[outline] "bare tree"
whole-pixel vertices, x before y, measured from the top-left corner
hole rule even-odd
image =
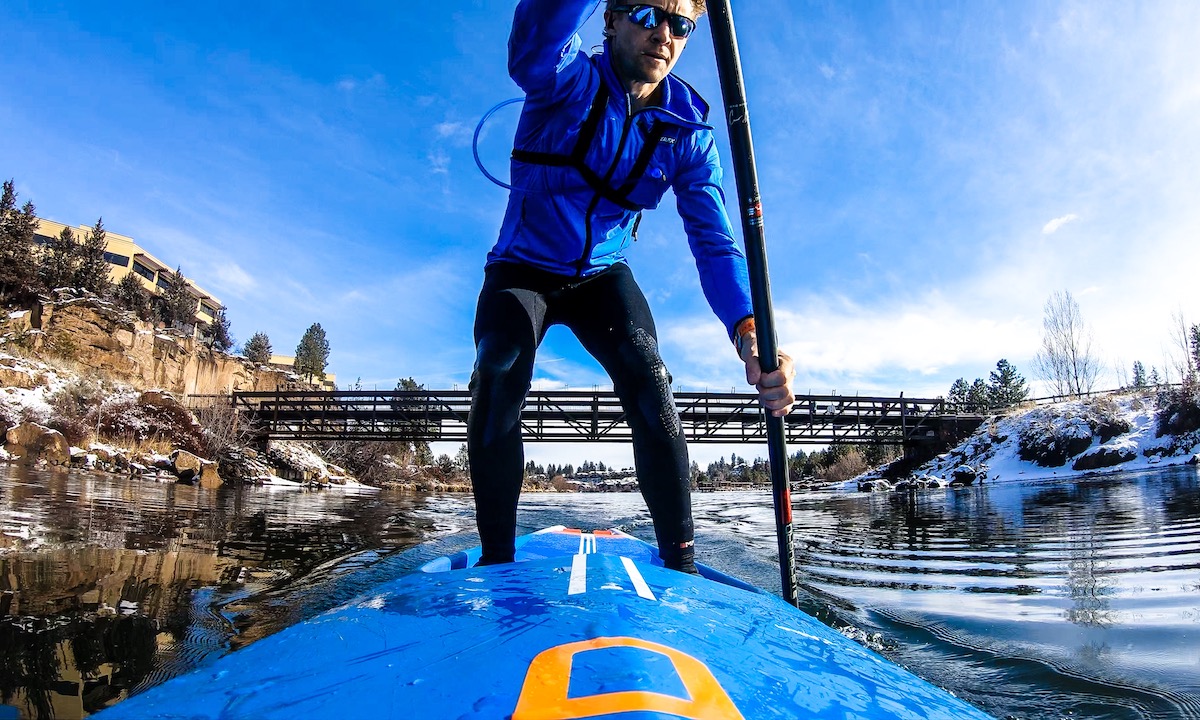
[[[1171,315],[1171,336],[1172,346],[1170,359],[1181,380],[1185,382],[1193,380],[1197,370],[1191,347],[1189,328],[1185,321],[1182,309],[1178,309]]]
[[[1089,392],[1093,389],[1099,373],[1100,363],[1092,350],[1092,331],[1082,317],[1078,304],[1068,291],[1053,293],[1046,303],[1043,324],[1044,332],[1042,346],[1035,359],[1039,375],[1050,384],[1057,395],[1078,395]]]

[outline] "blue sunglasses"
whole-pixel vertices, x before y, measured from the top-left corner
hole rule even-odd
[[[691,19],[683,15],[668,13],[661,8],[652,5],[639,4],[635,5],[619,5],[612,8],[613,12],[626,13],[629,21],[646,29],[656,29],[662,22],[666,21],[673,37],[680,38],[686,38],[696,29],[696,23]]]

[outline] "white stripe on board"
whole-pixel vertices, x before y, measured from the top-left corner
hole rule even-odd
[[[652,601],[656,599],[653,593],[650,589],[633,562],[630,558],[622,556],[621,560],[633,584],[638,596]]]
[[[586,589],[586,555],[582,554],[578,554],[573,557],[571,573],[568,590],[568,595],[572,595],[585,593]]]

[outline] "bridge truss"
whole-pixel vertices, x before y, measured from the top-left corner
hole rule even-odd
[[[432,441],[465,441],[470,401],[469,391],[422,391],[242,392],[233,394],[233,404],[253,421],[266,437],[277,439],[338,439]],[[797,406],[784,422],[789,444],[917,444],[946,442],[969,433],[980,425],[983,417],[958,413],[948,408],[943,399],[808,395],[797,397]],[[536,442],[630,442],[631,436],[622,405],[614,393],[601,391],[531,391],[519,417],[526,440]],[[761,443],[766,441],[762,410],[754,393],[676,392],[675,397],[685,435],[691,443]]]

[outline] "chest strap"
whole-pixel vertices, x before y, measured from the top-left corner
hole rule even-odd
[[[581,126],[574,146],[569,154],[549,153],[513,148],[512,158],[522,163],[575,169],[596,194],[627,210],[638,212],[644,209],[629,201],[628,197],[646,171],[652,156],[666,130],[665,124],[660,121],[654,122],[630,173],[619,188],[614,188],[586,164],[586,156],[594,140],[610,99],[610,93],[605,83],[601,82],[584,122]]]

